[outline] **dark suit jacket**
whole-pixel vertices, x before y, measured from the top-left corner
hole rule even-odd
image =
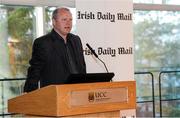
[[[40,80],[40,86],[43,87],[52,84],[62,84],[66,81],[67,77],[71,74],[68,65],[67,55],[65,52],[65,44],[61,36],[53,30],[48,34],[46,35],[36,39],[34,42],[33,47],[32,57],[30,61],[30,66],[28,70],[28,74],[27,79],[25,83],[24,90],[24,92],[28,92],[34,90],[38,88],[38,83]],[[79,37],[70,33],[69,33],[67,37],[68,43],[72,44],[74,56],[76,66],[79,73],[86,73],[86,68],[83,53],[82,45]]]

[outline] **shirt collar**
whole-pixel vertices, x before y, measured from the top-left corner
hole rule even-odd
[[[53,39],[59,39],[63,41],[64,43],[64,40],[53,28],[51,32],[53,35],[53,36],[57,37]],[[68,40],[70,40],[71,35],[69,34],[71,33],[68,33],[66,38],[68,38],[66,39],[68,43]]]

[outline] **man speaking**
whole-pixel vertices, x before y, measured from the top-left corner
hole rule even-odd
[[[34,90],[38,88],[38,83],[40,80],[40,87],[49,86],[47,85],[56,84],[64,84],[66,81],[67,77],[71,74],[81,73],[85,74],[86,72],[86,67],[83,52],[82,44],[80,39],[78,36],[71,33],[70,32],[72,28],[72,15],[69,9],[67,8],[59,8],[53,11],[52,18],[53,28],[51,32],[41,37],[37,38],[34,42],[33,46],[32,57],[30,61],[30,66],[28,69],[28,73],[24,88],[24,92],[29,92]]]

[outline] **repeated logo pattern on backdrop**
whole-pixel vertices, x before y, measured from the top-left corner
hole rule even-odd
[[[132,19],[133,9],[133,0],[76,0],[76,3],[77,33],[81,38],[83,45],[85,58],[87,66],[87,72],[92,73],[97,73],[106,72],[104,65],[96,58],[86,46],[86,42],[92,47],[99,57],[101,59],[104,61],[109,71],[115,73],[113,80],[116,81],[121,81],[134,80],[134,72],[133,53],[134,55],[133,48],[133,23]]]

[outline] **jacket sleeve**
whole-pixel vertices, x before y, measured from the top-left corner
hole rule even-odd
[[[46,55],[45,57],[46,53],[45,55],[45,49],[41,41],[41,40],[36,39],[33,45],[32,53],[32,57],[30,61],[29,60],[30,65],[29,69],[28,67],[27,77],[24,87],[24,92],[29,92],[34,90],[38,88],[38,83],[40,79],[41,75],[42,74],[40,74],[43,67],[45,63]]]

